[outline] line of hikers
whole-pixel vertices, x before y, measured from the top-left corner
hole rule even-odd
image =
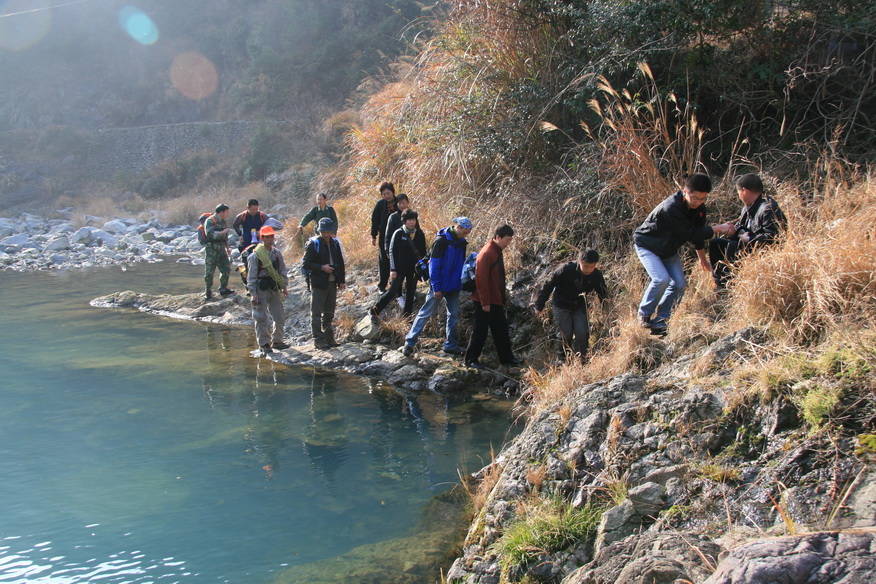
[[[428,250],[417,212],[409,208],[410,200],[406,194],[397,195],[391,181],[380,184],[380,198],[375,204],[371,219],[371,241],[378,248],[379,298],[369,311],[373,323],[379,323],[379,315],[393,300],[399,300],[405,317],[414,318],[401,350],[406,357],[413,354],[422,331],[444,300],[446,322],[443,352],[462,357],[467,367],[483,368],[479,361],[488,335],[492,334],[500,364],[513,366],[523,363],[513,354],[505,308],[508,301],[503,253],[515,236],[511,225],[501,225],[477,254],[467,254],[468,237],[475,226],[467,217],[456,217],[449,226],[440,229]],[[707,226],[705,201],[713,186],[707,175],[695,174],[687,178],[683,188],[659,204],[633,233],[634,249],[650,279],[638,309],[639,321],[655,335],[666,335],[668,320],[684,294],[686,282],[679,250],[684,243],[693,243],[701,267],[711,273],[719,290],[724,288],[740,254],[774,242],[787,221],[775,200],[766,195],[760,177],[749,173],[737,179],[736,191],[744,206],[737,222]],[[263,353],[285,348],[283,299],[288,295],[288,273],[282,254],[274,247],[275,231],[283,226],[260,211],[254,198],[227,229],[228,206],[220,205],[204,225],[207,243],[205,269],[206,299],[210,299],[214,270],[220,268],[220,295],[234,294],[227,288],[230,252],[227,241],[232,228],[240,237],[239,247],[246,262],[246,284],[251,300],[258,344]],[[598,265],[600,257],[596,250],[586,249],[575,260],[558,265],[540,289],[531,308],[541,317],[551,297],[559,342],[557,360],[586,359],[590,334],[587,295],[594,292],[603,305],[609,296],[606,281]],[[337,236],[338,216],[324,194],[318,194],[315,206],[300,220],[298,234],[312,221],[315,225],[315,235],[306,241],[301,266],[311,289],[311,324],[314,346],[320,350],[338,346],[333,327],[338,292],[346,286],[343,246]],[[461,348],[456,333],[464,277],[472,280],[472,298],[475,308],[474,326],[466,349]],[[428,282],[426,301],[413,316],[417,282]]]

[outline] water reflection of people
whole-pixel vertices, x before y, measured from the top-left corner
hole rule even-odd
[[[318,375],[315,371],[311,379],[310,393],[309,422],[304,431],[303,450],[310,460],[314,472],[331,492],[334,492],[336,472],[347,459],[348,430],[344,416],[339,412],[335,399],[338,383],[337,377],[333,375]]]

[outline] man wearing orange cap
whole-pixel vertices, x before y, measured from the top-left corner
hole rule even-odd
[[[247,287],[251,295],[252,303],[252,312],[258,344],[263,354],[271,353],[275,349],[285,349],[290,346],[284,341],[285,312],[282,299],[288,296],[288,273],[282,254],[274,247],[275,231],[271,226],[263,226],[259,231],[260,242],[247,259],[248,274],[247,279]],[[269,317],[273,324],[273,328],[269,328]]]

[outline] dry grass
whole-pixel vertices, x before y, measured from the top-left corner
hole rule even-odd
[[[649,66],[640,62],[639,69],[644,85],[635,95],[626,89],[617,91],[605,77],[600,77],[597,86],[603,95],[603,100],[592,99],[590,106],[602,120],[602,128],[597,132],[582,122],[582,126],[602,151],[600,171],[606,182],[606,188],[624,193],[631,203],[637,218],[642,218],[666,196],[679,188],[669,177],[679,178],[695,172],[701,172],[700,159],[704,130],[700,128],[688,100],[681,103],[674,94],[664,95],[657,86]]]
[[[739,263],[730,288],[729,328],[751,325],[769,327],[778,338],[789,344],[813,345],[838,331],[872,326],[876,319],[876,192],[873,176],[868,176],[852,188],[826,194],[822,200],[803,205],[799,203],[799,196],[782,200],[789,216],[789,228],[782,244],[754,254]]]

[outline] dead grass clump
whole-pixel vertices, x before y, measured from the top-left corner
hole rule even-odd
[[[392,343],[396,345],[402,343],[411,326],[411,318],[401,315],[393,316],[381,318],[380,323],[380,328],[382,333],[390,337]]]
[[[791,344],[813,345],[826,338],[834,331],[871,325],[876,319],[876,197],[876,184],[869,178],[851,190],[829,195],[819,202],[789,207],[789,229],[781,244],[755,253],[741,261],[731,284],[730,314],[737,327],[749,325],[767,326]]]
[[[637,314],[633,312],[620,319],[613,332],[613,336],[606,349],[593,355],[585,371],[585,379],[589,382],[612,377],[628,371],[646,371],[652,369],[659,364],[662,357],[662,345],[663,341],[652,336],[649,330],[642,328],[638,321]]]
[[[585,375],[584,374],[585,367],[576,360],[562,365],[554,365],[543,371],[539,371],[531,367],[524,373],[523,380],[526,387],[518,401],[519,405],[527,405],[536,412],[540,411],[553,404],[584,384]]]

